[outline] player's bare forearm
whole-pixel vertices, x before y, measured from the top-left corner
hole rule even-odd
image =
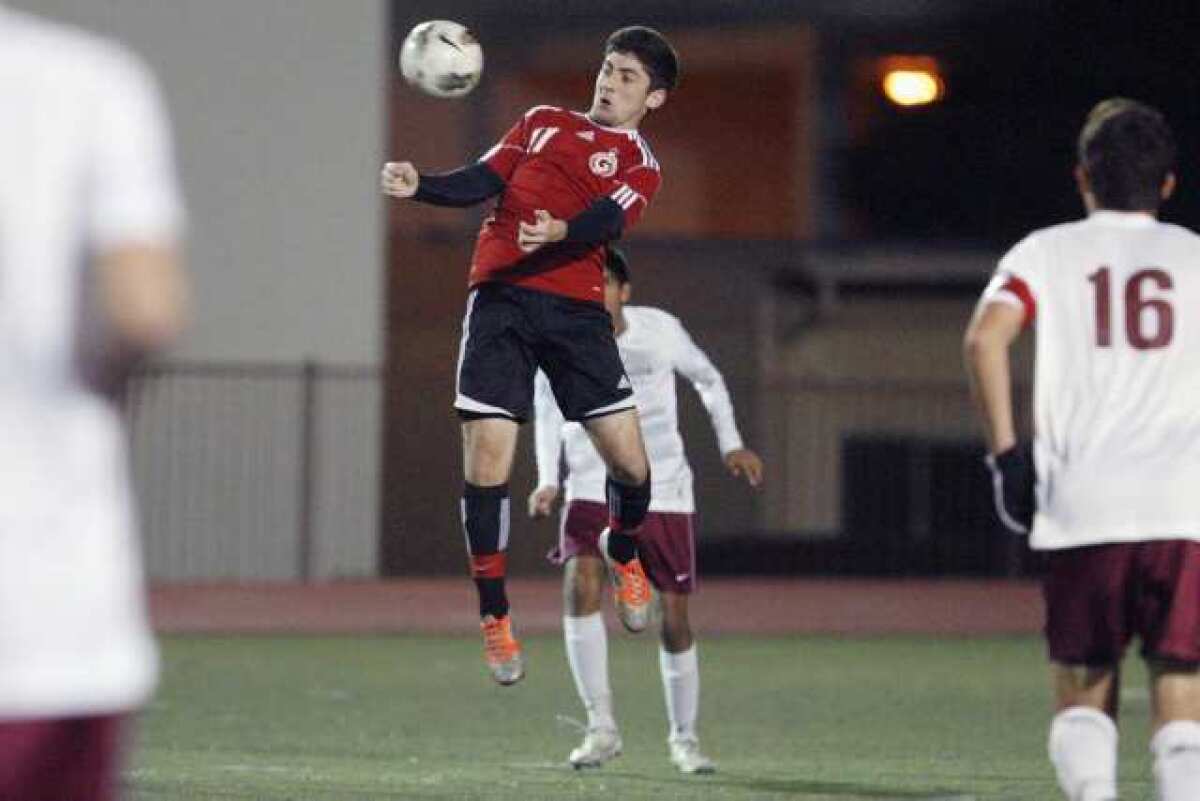
[[[152,244],[131,244],[105,251],[96,259],[104,314],[112,334],[126,349],[147,354],[163,349],[175,340],[187,322],[189,293],[179,249],[173,242]]]
[[[90,388],[114,399],[121,396],[134,369],[146,357],[169,346],[181,332],[188,319],[189,291],[178,246],[172,241],[155,243],[127,243],[102,252],[96,257],[96,268],[99,310],[105,323],[102,330],[83,340],[77,354],[83,379]]]
[[[984,301],[977,310],[964,337],[964,357],[973,399],[983,426],[989,449],[992,453],[1001,453],[1016,444],[1016,437],[1012,406],[1012,389],[1009,354],[1010,346],[1020,333],[1023,322],[1023,313],[1019,308],[1008,304]]]

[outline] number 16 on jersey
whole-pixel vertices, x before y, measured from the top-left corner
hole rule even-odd
[[[1169,292],[1174,286],[1171,274],[1160,268],[1144,268],[1130,275],[1123,287],[1123,308],[1125,337],[1130,346],[1137,350],[1162,349],[1170,344],[1174,334],[1174,310],[1168,297],[1145,297],[1151,291]],[[1096,332],[1096,346],[1100,348],[1112,348],[1112,270],[1107,265],[1088,275],[1087,280],[1093,285]]]

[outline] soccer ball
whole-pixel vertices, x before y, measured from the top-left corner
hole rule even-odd
[[[444,98],[463,97],[479,83],[483,68],[483,54],[481,46],[469,30],[457,22],[442,20],[431,20],[416,25],[407,36],[400,51],[399,64],[402,74],[408,83],[426,94]]]

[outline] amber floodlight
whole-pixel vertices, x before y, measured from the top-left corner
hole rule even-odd
[[[922,106],[934,103],[942,99],[945,95],[946,85],[936,60],[930,57],[918,56],[890,56],[880,60],[880,84],[885,97],[893,104],[904,107]]]

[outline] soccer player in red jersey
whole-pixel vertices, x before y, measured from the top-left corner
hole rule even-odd
[[[650,501],[650,470],[630,383],[618,353],[611,320],[603,305],[604,246],[635,224],[661,185],[660,168],[637,127],[648,113],[663,106],[678,77],[678,57],[662,34],[636,25],[616,31],[607,39],[590,109],[584,113],[543,105],[530,109],[480,161],[447,174],[420,174],[410,162],[390,162],[381,173],[384,194],[442,206],[468,206],[499,196],[496,206],[479,231],[469,277],[469,296],[458,363],[455,407],[462,421],[465,483],[461,509],[471,570],[478,590],[486,659],[494,679],[502,685],[514,684],[525,674],[520,645],[513,636],[504,584],[510,509],[508,486],[520,424],[531,415],[534,375],[542,368],[566,419],[582,423],[608,467],[607,493],[610,518],[603,549],[625,627],[638,632],[647,626],[652,592],[637,555],[634,533],[645,517]]]
[[[1088,218],[1035,231],[1004,255],[965,336],[967,364],[987,434],[997,509],[1003,523],[1017,533],[1030,533],[1030,546],[1046,553],[1046,637],[1057,705],[1047,749],[1067,801],[1115,801],[1117,794],[1119,668],[1125,648],[1136,635],[1149,670],[1154,733],[1151,742],[1158,801],[1200,800],[1200,603],[1200,427],[1200,328],[1193,317],[1200,309],[1200,235],[1157,219],[1158,208],[1174,191],[1176,144],[1161,113],[1133,100],[1111,99],[1094,107],[1079,136],[1076,177]],[[1008,349],[1029,324],[1037,324],[1034,400],[1035,435],[1031,449],[1017,445],[1013,422]]]

